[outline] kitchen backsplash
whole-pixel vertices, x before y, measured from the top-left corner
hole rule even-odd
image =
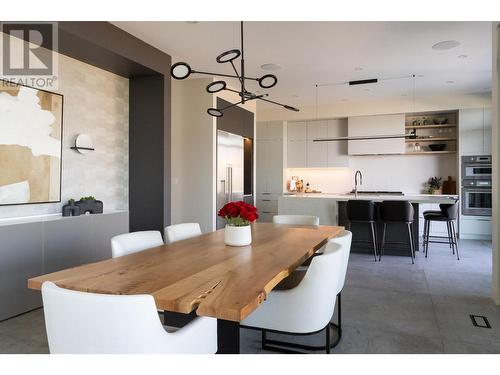
[[[456,155],[435,155],[403,156],[398,155],[376,156],[350,156],[350,168],[290,169],[285,172],[287,181],[293,176],[299,176],[305,183],[309,182],[311,188],[327,193],[342,193],[351,191],[354,187],[354,172],[359,169],[363,175],[363,184],[357,189],[375,191],[401,191],[405,193],[423,193],[425,182],[432,176],[440,176],[446,179],[448,175],[457,179],[457,168]]]

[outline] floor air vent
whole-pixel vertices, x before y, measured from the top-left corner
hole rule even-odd
[[[491,328],[491,326],[487,318],[484,316],[476,315],[472,315],[471,313],[470,317],[472,322],[475,327],[486,328]]]

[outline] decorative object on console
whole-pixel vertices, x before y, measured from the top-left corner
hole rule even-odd
[[[71,147],[70,148],[75,150],[82,154],[85,154],[95,150],[92,140],[90,136],[86,134],[79,134],[75,139],[75,145]]]
[[[61,198],[62,123],[63,99],[62,95],[0,80],[0,205],[4,205],[60,202]]]
[[[92,196],[88,196],[90,197],[84,197],[80,198],[80,200],[75,203],[80,209],[80,213],[83,214],[88,214],[86,213],[95,214],[102,214],[103,212],[103,202],[99,200],[97,200]]]
[[[246,246],[252,243],[251,226],[250,224],[258,218],[257,207],[239,200],[238,202],[230,202],[226,204],[219,210],[218,215],[226,220],[225,233],[225,243],[230,246]]]
[[[435,176],[428,179],[426,192],[429,194],[439,195],[442,194],[441,185],[442,187],[442,178],[440,177]]]
[[[238,91],[227,88],[226,82],[221,80],[210,83],[206,88],[207,92],[212,94],[224,90],[230,91],[239,94],[241,101],[222,108],[209,108],[207,111],[208,114],[215,117],[223,117],[223,111],[251,100],[260,100],[281,106],[289,110],[298,112],[300,110],[291,106],[263,98],[269,94],[262,94],[258,95],[249,91],[245,87],[245,81],[250,80],[257,81],[260,87],[264,89],[269,89],[277,84],[277,77],[272,74],[266,74],[259,78],[254,78],[245,76],[245,66],[243,42],[243,20],[240,24],[241,38],[241,50],[233,49],[222,53],[215,59],[219,63],[230,63],[234,71],[235,75],[224,74],[193,70],[186,62],[178,62],[173,64],[170,71],[173,78],[180,80],[186,79],[190,75],[194,73],[215,76],[234,78],[238,79],[240,84],[241,89]],[[240,72],[238,72],[233,61],[241,56],[240,67]]]
[[[79,206],[75,204],[75,200],[71,198],[71,199],[68,200],[68,204],[64,205],[62,209],[62,216],[80,216],[80,206]]]

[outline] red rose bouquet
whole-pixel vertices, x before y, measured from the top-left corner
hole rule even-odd
[[[232,202],[228,203],[221,208],[218,213],[218,216],[225,218],[229,225],[238,226],[247,226],[258,218],[257,208],[250,204],[246,203],[242,201]]]

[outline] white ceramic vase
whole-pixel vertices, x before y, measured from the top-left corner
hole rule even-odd
[[[225,241],[226,245],[233,246],[245,246],[250,245],[252,241],[251,230],[251,225],[241,226],[225,225]]]

